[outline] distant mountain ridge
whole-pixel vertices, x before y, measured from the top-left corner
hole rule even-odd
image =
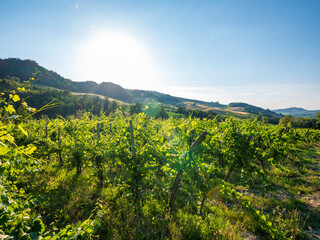
[[[277,109],[272,111],[275,112],[279,114],[295,116],[296,117],[316,117],[317,113],[320,112],[320,110],[307,110],[303,108],[293,107],[289,107],[291,108]]]
[[[97,94],[128,103],[145,102],[151,99],[163,104],[186,107],[193,109],[199,109],[203,111],[208,111],[210,110],[218,112],[224,111],[224,112],[244,114],[243,113],[260,115],[276,118],[280,118],[283,116],[277,113],[244,103],[231,103],[228,105],[224,105],[217,102],[209,102],[198,100],[177,97],[155,91],[135,90],[126,89],[116,84],[109,82],[97,83],[92,81],[78,82],[67,79],[55,72],[47,69],[41,66],[36,62],[32,60],[23,60],[16,58],[10,58],[6,59],[0,59],[0,78],[14,77],[16,80],[21,82],[28,81],[37,70],[36,79],[37,79],[36,84],[43,86],[52,87],[63,90],[67,90],[78,93],[90,93]]]

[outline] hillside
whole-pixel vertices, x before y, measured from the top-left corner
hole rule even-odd
[[[40,85],[52,87],[63,90],[68,90],[73,92],[88,93],[92,93],[101,95],[127,102],[133,102],[134,100],[132,96],[123,88],[120,86],[110,82],[106,82],[99,84],[95,82],[91,81],[82,82],[78,82],[67,79],[61,76],[55,72],[48,70],[38,64],[34,61],[30,60],[22,60],[14,58],[7,59],[0,59],[0,78],[11,77],[15,77],[19,78],[20,82],[28,81],[30,77],[32,77],[35,72],[37,72],[36,77],[36,83]]]
[[[296,117],[316,117],[318,112],[320,112],[320,110],[307,110],[302,108],[292,107],[291,108],[279,109],[273,110],[273,112],[275,112],[279,114],[295,116]]]
[[[194,110],[211,111],[220,114],[238,114],[239,116],[250,115],[268,116],[266,117],[275,119],[271,122],[277,122],[283,115],[251,105],[244,103],[231,103],[228,105],[224,105],[217,102],[209,102],[172,96],[168,94],[161,93],[156,91],[134,90],[126,89],[116,84],[109,82],[97,83],[92,81],[78,82],[67,79],[55,72],[44,68],[34,61],[30,60],[23,60],[15,58],[10,58],[6,59],[0,59],[0,78],[13,78],[17,81],[22,83],[29,80],[37,71],[35,84],[42,86],[51,87],[62,90],[67,90],[74,93],[89,94],[95,94],[103,96],[127,103],[131,104],[136,102],[147,103],[151,100],[158,102],[160,104],[170,105],[174,107],[184,107],[187,109]]]
[[[136,90],[132,90],[126,89],[116,84],[109,82],[104,82],[100,84],[92,81],[80,82],[73,81],[65,78],[53,71],[48,70],[32,60],[22,60],[15,58],[10,58],[8,59],[0,59],[0,78],[11,77],[17,77],[21,82],[28,81],[31,76],[36,72],[36,83],[39,85],[52,87],[73,92],[86,93],[91,93],[101,95],[128,103],[139,102],[144,102],[148,99],[154,99],[160,103],[172,105],[184,105],[184,102],[192,102],[211,105],[209,102],[188,99],[176,97],[154,91]],[[219,107],[223,107],[224,105],[215,103],[214,106]]]

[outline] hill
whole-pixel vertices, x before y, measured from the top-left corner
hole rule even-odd
[[[106,82],[99,84],[93,81],[79,82],[74,81],[65,78],[53,71],[48,70],[40,65],[34,61],[30,60],[22,60],[15,58],[10,58],[8,59],[0,59],[0,78],[13,77],[18,78],[20,82],[28,81],[30,77],[32,77],[35,72],[37,72],[36,77],[36,83],[43,86],[47,86],[52,87],[63,90],[68,90],[73,92],[86,93],[92,93],[101,95],[127,102],[134,102],[133,97],[125,89],[118,85],[110,82]]]
[[[279,114],[295,116],[296,117],[316,117],[318,112],[320,112],[320,110],[307,110],[302,108],[294,107],[290,107],[292,108],[277,109],[272,111]]]
[[[230,103],[229,106],[232,110],[235,110],[249,113],[256,114],[266,114],[275,117],[279,117],[279,114],[276,113],[268,109],[265,110],[265,109],[248,104],[244,103]]]
[[[65,78],[53,71],[47,69],[41,66],[36,62],[32,60],[23,60],[16,58],[9,58],[7,59],[0,59],[0,78],[13,78],[18,82],[22,83],[28,81],[37,71],[35,84],[38,86],[47,87],[52,87],[57,89],[70,91],[76,95],[75,93],[82,93],[79,95],[90,94],[95,94],[103,96],[127,103],[131,104],[136,102],[147,103],[151,100],[155,101],[161,104],[169,105],[173,107],[182,107],[191,110],[211,111],[220,114],[244,116],[248,117],[257,115],[264,116],[275,120],[271,122],[277,122],[283,115],[251,105],[244,103],[231,103],[228,105],[224,105],[217,102],[209,102],[172,96],[168,94],[161,93],[156,91],[134,90],[126,89],[116,84],[109,82],[97,83],[92,81],[78,82]]]

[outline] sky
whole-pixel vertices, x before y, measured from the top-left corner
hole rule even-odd
[[[290,107],[301,107],[312,110],[320,110],[320,0],[292,0],[200,0],[196,1],[180,0],[127,1],[91,0],[0,0],[0,32],[0,59],[11,57],[35,60],[38,64],[56,72],[65,77],[75,81],[113,82],[129,89],[154,90],[176,96],[227,104],[231,102],[243,102],[269,109],[276,109]]]

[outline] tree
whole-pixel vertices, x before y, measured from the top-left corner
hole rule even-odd
[[[102,101],[98,98],[100,97],[95,97],[92,99],[92,103],[91,112],[95,115],[96,115],[100,114],[102,107]]]
[[[282,125],[284,127],[288,127],[286,126],[291,125],[292,121],[293,121],[294,117],[289,115],[285,115],[285,118],[284,116],[281,120],[280,118],[279,125]]]
[[[110,112],[115,112],[116,110],[119,106],[117,102],[116,101],[112,101],[111,103]]]
[[[165,119],[169,118],[169,116],[167,112],[165,110],[163,106],[161,106],[160,111],[155,117],[158,118]]]
[[[142,104],[138,102],[133,105],[130,105],[130,113],[131,115],[136,113],[137,114],[142,112]]]
[[[105,98],[104,102],[103,103],[103,111],[105,115],[109,115],[110,114],[110,110],[111,106],[109,105],[111,105],[109,100],[107,99],[109,98]]]
[[[268,123],[268,117],[264,116],[262,116],[260,122],[261,120],[261,124],[264,125],[267,123]]]

